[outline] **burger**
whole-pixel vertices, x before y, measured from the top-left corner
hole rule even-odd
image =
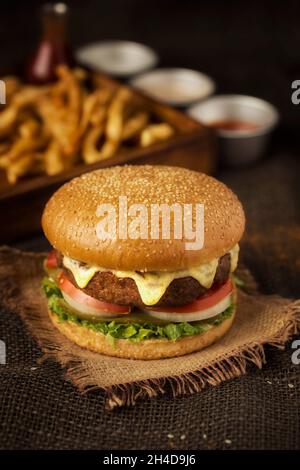
[[[244,231],[245,219],[241,204],[235,194],[224,184],[207,175],[181,168],[164,166],[132,165],[96,170],[76,178],[62,186],[48,201],[42,217],[43,230],[53,248],[44,263],[47,275],[43,281],[43,288],[48,300],[48,313],[54,325],[65,336],[80,346],[105,355],[144,360],[179,356],[203,349],[223,336],[231,326],[235,317],[237,297],[233,273],[237,266],[240,240]]]

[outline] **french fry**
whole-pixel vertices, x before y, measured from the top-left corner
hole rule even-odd
[[[62,148],[66,147],[69,144],[66,124],[63,121],[63,117],[55,108],[52,103],[48,100],[44,100],[39,103],[38,111],[45,124],[45,126],[48,131],[52,136],[54,138],[59,142]]]
[[[89,129],[89,130],[86,134],[83,140],[82,151],[83,158],[85,162],[89,164],[99,160],[99,151],[97,148],[97,144],[103,134],[104,128],[103,126],[99,126]]]
[[[104,128],[100,126],[89,129],[91,130],[87,133],[83,142],[83,150],[82,150],[84,161],[89,164],[102,160],[109,158],[114,155],[117,150],[119,146],[119,143],[114,141],[106,140],[98,150],[97,145],[103,135]]]
[[[65,85],[65,100],[66,98],[65,112],[62,121],[63,126],[56,126],[55,132],[58,133],[60,127],[63,129],[65,142],[61,142],[63,151],[70,164],[75,163],[79,143],[78,140],[80,136],[78,132],[78,127],[80,122],[80,118],[82,110],[83,92],[77,76],[72,70],[65,66],[59,66],[57,69],[57,75]],[[78,69],[77,74],[78,76]]]
[[[59,66],[57,69],[57,74],[62,80],[65,84],[65,91],[67,100],[66,107],[66,113],[68,121],[68,125],[72,128],[78,125],[81,111],[82,107],[82,97],[83,93],[78,80],[75,74],[68,67],[64,66]]]
[[[1,138],[5,137],[11,133],[14,129],[17,120],[18,114],[18,108],[14,106],[9,106],[4,109],[0,114],[0,136]]]
[[[27,135],[18,137],[15,141],[11,146],[9,150],[6,154],[2,154],[1,158],[5,161],[14,162],[25,153],[34,152],[43,148],[46,144],[48,139],[45,134],[42,133],[38,136],[33,135],[29,136]]]
[[[109,103],[112,97],[112,90],[106,89],[107,88],[99,90],[98,89],[97,94],[98,98],[97,103],[90,117],[90,123],[95,126],[97,126],[104,123],[105,120],[107,116],[108,106]]]
[[[58,141],[56,140],[52,140],[48,146],[45,152],[45,170],[48,175],[52,175],[57,174],[63,171],[64,171],[65,167],[63,159],[63,154],[60,146]]]
[[[160,123],[162,124],[155,124],[147,126],[142,132],[140,136],[140,143],[142,147],[146,147],[167,139],[171,137],[174,133],[173,129],[169,124],[165,123]]]
[[[87,72],[80,68],[70,69],[65,66],[58,66],[57,71],[58,80],[54,83],[44,86],[23,85],[16,77],[6,77],[7,105],[0,114],[0,168],[5,170],[10,183],[14,184],[25,175],[43,173],[54,175],[73,167],[80,159],[89,164],[111,157],[116,154],[122,143],[131,140],[137,145],[145,147],[169,138],[175,131],[167,123],[151,124],[151,113],[143,108],[143,100],[132,93],[128,88],[107,82],[92,80],[95,89],[91,92],[86,86]]]
[[[132,117],[126,122],[124,123],[121,140],[123,141],[126,140],[133,138],[135,136],[140,133],[147,124],[149,120],[149,117],[147,113],[143,112],[139,112]]]
[[[106,135],[109,141],[120,142],[122,137],[124,117],[123,115],[125,106],[129,101],[132,95],[132,93],[126,88],[120,88],[113,99],[110,106],[108,110],[108,115],[106,129]]]
[[[87,79],[88,75],[87,71],[84,69],[80,67],[77,67],[73,69],[74,77],[75,75],[76,79],[80,81],[81,82]]]
[[[21,87],[21,83],[19,79],[17,77],[13,76],[7,76],[3,78],[3,80],[5,84],[6,102],[7,104],[11,102],[12,97],[19,91]]]
[[[82,113],[81,120],[79,126],[79,135],[83,135],[87,128],[94,110],[95,110],[98,101],[98,97],[97,92],[95,92],[85,96],[83,100]]]
[[[24,107],[32,105],[35,105],[40,98],[48,94],[50,90],[50,86],[27,86],[23,87],[18,93],[14,95],[11,104],[19,110]]]
[[[5,169],[7,169],[9,165],[10,161],[6,154],[2,154],[4,155],[0,155],[0,168]]]
[[[83,99],[82,113],[81,120],[79,125],[79,129],[80,135],[83,135],[92,119],[93,116],[95,116],[93,119],[95,123],[100,122],[104,119],[105,113],[105,105],[108,101],[110,97],[110,93],[106,90],[97,90],[92,93],[88,95],[86,95]]]
[[[98,126],[104,123],[107,113],[107,109],[103,106],[95,109],[93,113],[91,114],[90,119],[90,124],[93,126]]]
[[[101,151],[99,152],[99,156],[98,160],[101,160],[109,158],[113,156],[116,152],[119,146],[119,142],[114,141],[106,140],[103,145]]]
[[[38,131],[40,130],[40,126],[39,122],[35,119],[34,118],[30,118],[25,121],[19,126],[19,132],[21,137],[25,139],[29,139],[37,135]]]
[[[30,169],[34,166],[35,158],[34,154],[26,154],[21,157],[21,158],[14,162],[8,167],[7,172],[7,176],[9,183],[14,184],[18,181],[18,179],[24,175],[29,172]]]
[[[106,105],[109,101],[111,97],[111,91],[107,89],[103,89],[101,90],[97,90],[90,94],[83,97],[82,113],[79,125],[77,131],[74,135],[74,139],[77,143],[81,140],[87,129],[90,123],[94,126],[98,126],[102,125],[106,117],[107,109]]]
[[[98,90],[97,89],[98,103],[100,106],[104,106],[108,105],[111,100],[113,96],[113,92],[111,89],[107,88],[103,88]]]
[[[32,105],[36,102],[37,99],[44,95],[48,92],[48,87],[38,87],[26,86],[13,96],[11,102],[3,111],[0,115],[0,137],[4,137],[11,133],[14,130],[17,120],[19,114],[22,109],[27,106]]]

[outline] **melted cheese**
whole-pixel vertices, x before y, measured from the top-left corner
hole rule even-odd
[[[218,265],[218,259],[215,259],[208,263],[196,267],[178,271],[170,272],[149,272],[141,273],[134,271],[109,270],[98,266],[91,266],[83,265],[79,262],[64,255],[63,262],[64,266],[72,272],[77,284],[81,288],[86,287],[96,272],[111,272],[119,278],[130,278],[134,280],[142,300],[145,305],[153,305],[157,303],[163,295],[171,282],[175,279],[186,277],[192,277],[198,281],[205,288],[210,288],[214,279]],[[236,244],[235,247],[229,252],[231,256],[231,272],[233,272],[237,265],[239,248]]]
[[[230,271],[233,272],[234,272],[237,267],[238,261],[239,249],[239,245],[237,244],[229,251],[231,258],[231,267]]]
[[[81,264],[81,263],[66,256],[64,256],[63,260],[63,264],[67,269],[71,271],[74,277],[77,284],[80,288],[85,288],[92,278],[96,272],[100,272],[101,268],[94,266],[90,266]]]

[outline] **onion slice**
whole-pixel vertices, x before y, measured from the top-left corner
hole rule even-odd
[[[103,320],[112,319],[120,316],[120,314],[116,314],[105,312],[95,308],[88,305],[84,305],[70,297],[69,295],[62,291],[63,298],[70,307],[78,312],[80,318],[88,320],[90,319],[93,320],[97,319],[98,320]]]
[[[168,312],[153,310],[147,310],[146,313],[151,317],[165,321],[169,321],[173,323],[180,322],[191,322],[208,319],[218,315],[227,309],[231,304],[231,294],[228,295],[218,302],[218,303],[211,307],[209,307],[200,311],[183,313],[173,312]]]

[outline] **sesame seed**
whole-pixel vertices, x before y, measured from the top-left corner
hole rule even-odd
[[[210,261],[209,251],[215,252],[220,240],[223,252],[218,257],[229,251],[242,235],[244,220],[242,209],[235,195],[224,184],[205,174],[182,168],[162,166],[140,165],[126,165],[107,168],[83,174],[62,186],[51,198],[45,210],[45,220],[51,228],[45,230],[47,238],[59,250],[66,254],[65,244],[68,244],[68,255],[76,260],[79,252],[84,257],[81,261],[88,263],[95,262],[95,257],[99,259],[107,252],[107,259],[116,251],[120,260],[128,257],[128,244],[124,243],[117,244],[105,242],[97,238],[95,228],[99,220],[96,214],[97,207],[101,204],[112,204],[118,208],[120,195],[126,195],[128,207],[134,203],[145,204],[149,209],[151,204],[204,204],[205,224],[205,238],[209,241],[204,245],[207,250],[195,255],[195,262],[199,263],[198,257],[203,262]],[[141,251],[146,251],[144,268],[153,269],[154,264],[161,265],[167,264],[172,260],[173,270],[184,269],[187,258],[180,249],[184,250],[183,244],[184,234],[181,240],[168,239],[155,241],[150,238],[144,240],[138,239],[131,258],[139,260]],[[195,211],[188,209],[186,215],[191,212],[195,228]],[[204,254],[207,253],[207,259],[203,261]]]

